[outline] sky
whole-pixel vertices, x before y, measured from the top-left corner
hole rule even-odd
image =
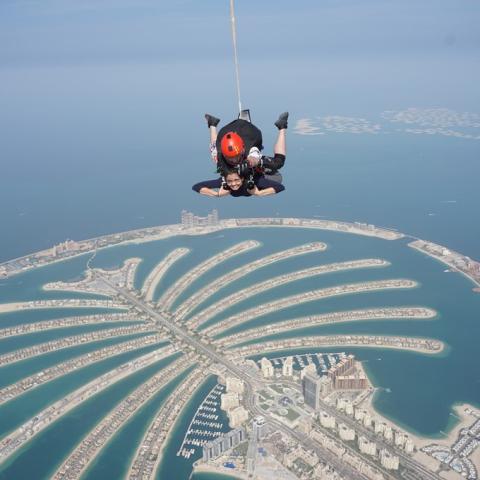
[[[292,128],[299,119],[330,115],[351,116],[377,123],[383,110],[446,108],[456,112],[480,113],[480,4],[473,0],[408,1],[267,1],[239,0],[235,1],[243,105],[251,108],[253,121],[263,129],[265,148],[271,151],[275,138],[274,120],[281,111],[290,110],[289,150],[285,171],[287,190],[276,198],[229,200],[217,205],[190,192],[190,185],[201,179],[212,177],[203,113],[210,112],[229,122],[236,114],[237,104],[234,77],[228,0],[213,0],[164,2],[156,0],[1,0],[0,11],[0,213],[4,234],[0,240],[0,259],[9,259],[71,238],[80,239],[121,230],[177,221],[182,207],[203,214],[216,205],[224,216],[287,214],[311,216],[316,213],[333,218],[385,222],[363,189],[370,179],[378,178],[378,196],[394,172],[416,189],[408,193],[429,209],[428,198],[439,198],[445,191],[469,205],[462,213],[464,234],[449,238],[451,227],[439,218],[435,230],[422,232],[423,222],[408,215],[401,184],[393,184],[391,197],[381,201],[387,207],[388,223],[418,234],[430,233],[460,249],[471,249],[478,231],[472,226],[470,206],[479,200],[472,180],[479,174],[480,142],[439,138],[389,142],[385,138],[332,134],[314,138],[296,135]],[[416,164],[405,164],[422,155],[426,159],[441,158],[442,169],[434,164],[412,183],[408,176]],[[331,195],[332,184],[338,197],[348,197],[347,203]],[[453,189],[451,178],[463,179]],[[353,151],[360,157],[356,162],[350,158]]]

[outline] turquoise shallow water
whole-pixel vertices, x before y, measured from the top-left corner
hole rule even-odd
[[[139,442],[140,442],[147,427],[154,419],[157,412],[169,395],[175,394],[175,388],[185,377],[191,370],[191,368],[174,379],[164,388],[149,400],[123,427],[113,438],[102,451],[96,460],[87,470],[82,477],[83,479],[94,480],[103,480],[106,478],[122,478],[128,470],[130,463],[133,459]]]
[[[210,376],[200,387],[194,394],[177,420],[175,424],[176,429],[168,441],[165,448],[163,460],[161,462],[156,476],[156,480],[165,480],[171,478],[188,479],[192,469],[192,463],[202,456],[200,452],[194,455],[188,460],[175,455],[181,446],[186,430],[197,409],[200,405],[205,397],[217,383],[216,377]],[[225,414],[221,413],[219,420],[226,424]],[[229,427],[224,427],[223,431],[227,431]]]
[[[113,385],[104,391],[90,398],[39,434],[31,443],[27,445],[5,463],[0,473],[0,478],[10,479],[17,478],[45,478],[52,474],[63,459],[77,443],[79,439],[89,432],[94,426],[99,421],[123,398],[154,374],[173,361],[174,357],[169,357],[135,373]]]
[[[308,290],[341,284],[392,278],[411,278],[419,283],[418,288],[342,296],[298,305],[260,317],[233,329],[229,333],[296,317],[333,311],[372,307],[420,305],[438,310],[438,316],[431,320],[386,320],[344,323],[310,328],[279,335],[274,338],[316,334],[355,333],[426,336],[442,340],[449,346],[442,355],[432,356],[401,351],[358,348],[344,348],[361,359],[375,384],[381,388],[375,398],[375,405],[381,413],[397,421],[410,431],[433,436],[452,427],[455,420],[450,414],[453,403],[465,402],[480,405],[480,388],[475,361],[480,331],[479,327],[480,295],[474,293],[468,279],[456,273],[445,273],[445,266],[406,246],[406,240],[389,241],[325,231],[298,229],[250,229],[228,230],[205,236],[185,236],[144,244],[110,248],[99,252],[93,263],[95,267],[114,268],[130,257],[143,258],[134,281],[138,289],[153,267],[175,248],[188,246],[192,251],[169,270],[156,292],[157,297],[196,264],[243,240],[255,239],[263,243],[260,247],[215,266],[181,294],[174,307],[180,304],[199,288],[212,283],[220,275],[270,253],[313,241],[324,241],[328,246],[328,250],[288,259],[255,271],[229,285],[207,299],[194,313],[249,285],[286,273],[321,264],[364,258],[381,258],[392,262],[390,266],[321,275],[265,291],[259,291],[255,296],[224,311],[207,324],[211,324],[254,306]],[[128,378],[82,405],[35,438],[16,456],[0,467],[0,479],[28,478],[29,466],[38,462],[38,478],[46,478],[88,430],[136,384],[159,368],[160,364]],[[154,348],[148,348],[113,357],[75,372],[36,389],[0,408],[0,430],[4,434],[56,399],[109,369]],[[85,478],[100,478],[110,471],[118,475],[125,470],[141,434],[167,393],[161,391],[115,437],[94,463]],[[6,280],[0,290],[1,302],[47,298],[41,288],[42,282],[80,278],[85,264],[84,259],[74,259]],[[164,480],[172,478],[189,479],[192,461],[175,456],[193,413],[216,381],[212,376],[194,396],[179,418],[177,427],[165,450],[165,458],[157,478]],[[4,386],[42,369],[75,356],[136,337],[132,336],[81,345],[58,351],[0,369],[0,385]],[[0,341],[0,353],[81,331],[94,330],[101,327],[89,326],[76,329],[62,329]],[[0,314],[1,327],[67,316],[73,310],[52,310]],[[75,309],[74,315],[88,315],[94,311]],[[199,480],[212,478],[202,474],[194,477]]]

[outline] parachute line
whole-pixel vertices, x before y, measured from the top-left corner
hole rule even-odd
[[[240,87],[240,82],[239,67],[237,51],[236,26],[235,14],[234,9],[234,0],[230,0],[230,12],[232,35],[234,55],[235,70],[236,80],[236,84],[238,103],[239,112],[243,111],[242,110],[241,98]]]

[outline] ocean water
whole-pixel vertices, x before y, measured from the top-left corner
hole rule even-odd
[[[180,159],[176,141],[179,134],[171,128],[154,133],[160,137],[154,142],[149,138],[142,152],[132,152],[131,137],[126,135],[105,146],[107,152],[100,161],[80,144],[74,152],[67,141],[57,138],[57,152],[48,167],[58,169],[55,177],[42,169],[42,162],[28,166],[35,181],[23,179],[23,162],[9,164],[5,172],[6,180],[0,194],[0,205],[12,205],[1,211],[2,225],[6,232],[15,232],[15,236],[5,235],[0,240],[0,260],[6,260],[49,247],[68,238],[81,239],[153,225],[177,223],[184,208],[202,216],[217,207],[221,217],[280,216],[315,217],[371,223],[392,228],[440,243],[474,258],[480,258],[480,224],[472,220],[477,218],[480,195],[474,179],[480,176],[480,141],[428,135],[410,135],[394,131],[377,135],[358,135],[334,133],[321,136],[300,136],[288,131],[288,153],[284,173],[285,192],[272,198],[252,199],[215,199],[203,197],[191,191],[190,186],[201,179],[214,177],[208,153],[202,106],[197,105],[184,112],[183,117],[188,120],[190,144],[182,144],[182,154]],[[258,117],[259,126],[263,127],[266,149],[270,151],[275,133],[269,122]],[[4,147],[15,156],[21,155],[17,146]],[[312,103],[311,114],[319,114],[323,111]],[[292,125],[303,112],[292,112]],[[90,167],[95,175],[83,176],[82,172]],[[80,186],[73,180],[80,175],[82,179]],[[133,188],[137,195],[124,195]],[[68,164],[63,161],[65,155],[71,160]],[[166,161],[173,158],[179,162]]]
[[[55,469],[59,466],[65,457],[81,438],[89,432],[100,419],[104,416],[123,398],[154,374],[170,363],[174,358],[169,357],[141,370],[118,382],[84,402],[40,433],[37,437],[4,463],[0,472],[0,478],[6,479],[21,478],[46,478],[54,473]]]
[[[311,314],[367,307],[420,305],[436,309],[437,318],[426,320],[383,320],[312,327],[275,336],[279,338],[288,336],[363,333],[397,335],[426,336],[444,341],[447,347],[441,355],[429,355],[384,349],[344,348],[362,360],[373,382],[379,387],[374,403],[380,413],[398,422],[408,430],[433,437],[452,428],[456,420],[451,414],[453,404],[464,402],[480,405],[480,384],[477,379],[475,358],[478,351],[480,295],[472,291],[473,284],[462,275],[445,271],[444,265],[408,247],[407,240],[389,241],[347,234],[308,229],[249,228],[224,231],[198,237],[184,236],[148,243],[100,250],[93,262],[94,267],[113,268],[132,256],[142,258],[135,281],[137,289],[153,267],[175,248],[187,246],[192,252],[172,267],[157,290],[157,298],[194,265],[243,240],[255,239],[262,243],[260,247],[217,265],[201,277],[178,298],[177,306],[199,288],[209,285],[226,272],[273,252],[314,241],[326,242],[327,250],[284,260],[253,272],[227,286],[197,307],[198,311],[247,286],[283,274],[321,264],[364,258],[380,258],[390,261],[390,266],[321,275],[257,293],[253,297],[226,310],[212,320],[210,324],[256,305],[308,290],[340,284],[391,278],[408,278],[418,281],[417,288],[341,296],[298,305],[257,318],[230,331],[241,331],[246,328]],[[167,364],[166,360],[130,376],[84,403],[45,430],[0,467],[0,479],[24,478],[30,474],[29,465],[38,463],[38,478],[46,478],[65,457],[84,434],[136,385]],[[110,358],[43,385],[0,407],[1,432],[6,433],[52,402],[98,375],[155,348],[149,347]],[[126,470],[138,442],[157,408],[174,388],[174,384],[160,393],[130,419],[128,424],[108,443],[84,478],[102,478],[113,464],[115,475]],[[189,460],[175,456],[187,427],[197,407],[216,382],[215,377],[209,377],[179,416],[175,430],[168,443],[157,478],[163,480],[175,477],[181,480],[189,478],[192,463],[200,453]],[[81,277],[85,263],[78,258],[5,280],[2,301],[20,297],[22,288],[26,285],[31,296],[24,295],[22,299],[51,298],[41,288],[42,282]],[[127,336],[58,351],[0,369],[1,384],[6,385],[46,367],[80,354],[123,341]],[[60,312],[53,310],[0,314],[0,327],[70,315],[69,309]],[[16,337],[0,342],[0,354],[19,346],[35,343],[67,334],[69,329],[60,329],[36,336]],[[199,474],[198,479],[211,479],[210,474]],[[305,351],[339,351],[324,348]],[[80,312],[76,309],[75,314],[91,314],[91,310]]]

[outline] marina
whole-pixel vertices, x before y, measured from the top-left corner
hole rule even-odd
[[[248,349],[242,351],[242,356],[246,354],[259,355],[263,353],[271,356],[274,368],[281,370],[289,349],[297,349],[293,356],[293,364],[294,376],[299,374],[300,369],[314,367],[317,373],[324,374],[331,366],[336,364],[342,357],[346,353],[337,353],[341,350],[343,351],[347,346],[352,345],[345,351],[349,352],[351,348],[358,351],[358,347],[363,346],[357,354],[360,359],[370,360],[364,363],[378,371],[379,364],[388,364],[388,368],[391,370],[393,364],[389,360],[393,356],[384,350],[386,346],[391,346],[397,349],[431,348],[434,355],[441,350],[442,336],[433,335],[430,338],[420,333],[425,331],[435,332],[438,326],[438,321],[445,321],[445,312],[444,307],[428,301],[422,305],[416,298],[425,298],[425,292],[419,290],[424,290],[429,283],[421,276],[408,274],[408,269],[404,268],[390,258],[388,254],[382,253],[382,257],[388,262],[385,266],[387,271],[385,276],[390,280],[382,280],[380,275],[367,268],[363,273],[358,270],[355,278],[359,278],[364,277],[364,282],[372,282],[372,285],[376,284],[381,285],[390,285],[382,282],[396,282],[400,279],[407,281],[409,288],[398,288],[404,292],[401,294],[402,298],[408,299],[405,306],[387,306],[389,302],[388,299],[382,307],[382,298],[392,298],[396,297],[400,294],[396,292],[387,293],[387,291],[378,290],[372,290],[371,294],[373,298],[378,299],[380,306],[375,308],[355,309],[348,309],[343,312],[334,309],[331,313],[320,312],[315,315],[305,314],[309,307],[307,302],[304,303],[289,299],[288,302],[292,302],[295,306],[297,314],[299,330],[309,325],[312,327],[325,330],[330,335],[312,335],[310,343],[305,341],[302,337],[292,338],[273,342],[269,341],[262,344],[262,349],[257,348],[260,344],[260,341],[256,348],[254,342],[250,347],[239,347]],[[219,397],[221,393],[217,394],[215,398],[209,397],[210,393],[214,392],[216,386],[214,383],[210,388],[206,395],[189,418],[178,444],[173,454],[179,461],[190,462],[194,461],[201,453],[202,448],[207,442],[216,438],[228,429],[224,413],[219,410]],[[250,282],[254,285],[262,285],[262,283],[274,278],[287,278],[288,273],[307,271],[302,267],[310,261],[305,257],[303,260],[301,255],[295,258],[295,262],[301,267],[292,269],[293,263],[285,270],[286,262],[271,263],[264,268],[257,268],[253,270],[244,277],[240,277],[230,283],[225,284],[225,286],[230,285],[239,292],[245,289],[245,285],[241,288],[236,288],[236,286]],[[202,290],[202,285],[200,281],[204,275],[200,269],[196,278],[186,277],[182,280],[183,275],[181,269],[178,268],[176,263],[168,269],[168,274],[163,278],[167,281],[166,285],[162,283],[162,288],[166,289],[171,288],[176,284],[180,286],[180,290],[184,292],[190,292],[195,284],[198,293]],[[9,326],[8,335],[19,337],[24,334],[23,331],[33,333],[37,331],[49,330],[54,332],[56,325],[66,329],[71,325],[75,325],[75,321],[67,317],[61,317],[67,320],[58,319],[60,321],[43,319],[39,322],[29,323],[28,330],[21,330],[20,325],[14,326]],[[124,274],[116,274],[110,266],[110,281],[114,280],[119,285],[115,288],[130,288],[132,292],[136,290],[132,285],[137,285],[141,290],[143,282],[134,281],[131,272],[127,280]],[[153,334],[156,328],[159,328],[158,324],[145,316],[138,322],[137,311],[133,315],[137,323],[137,327],[132,325],[125,328],[137,328],[141,326],[139,333],[145,338]],[[285,405],[280,405],[271,412],[275,412],[286,421],[291,422],[291,425],[295,425],[298,420],[294,418],[298,415],[297,406],[288,404],[287,400],[285,400]],[[68,368],[84,368],[95,363],[95,358],[99,360],[106,357],[108,353],[115,351],[112,345],[112,349],[103,351],[103,357],[90,357],[85,356],[81,363],[75,364],[72,359],[71,363],[64,366],[67,370],[57,370],[60,372],[68,373]],[[325,257],[323,261],[319,266],[325,265],[328,269],[328,265],[338,263],[334,261],[337,254],[328,250],[319,250],[316,254],[320,254]],[[85,320],[85,325],[91,324],[102,323],[109,320],[107,316],[103,319],[92,315],[89,311],[85,318],[77,315],[81,322]],[[241,331],[244,339],[248,342],[256,339],[255,335],[259,335],[262,327],[255,327]],[[179,305],[173,304],[172,310],[166,318],[176,318],[177,313],[177,309],[184,309],[181,294],[175,301]],[[126,313],[112,314],[112,325],[117,321],[127,321],[135,310],[131,310]],[[380,334],[376,335],[360,333],[362,329],[362,323],[369,320],[374,320],[376,323],[370,322],[370,331],[374,331],[378,328]],[[378,358],[378,351],[382,350],[382,362],[373,362],[364,347],[370,345],[376,353],[375,360]],[[233,257],[229,261],[229,267],[233,271],[237,268],[241,268],[241,256]],[[292,326],[296,324],[286,322],[279,322],[278,327],[284,330],[276,330],[280,333],[292,331]],[[388,384],[385,388],[380,388],[379,392],[390,396],[399,391]],[[98,263],[101,265],[103,253],[100,249],[95,258],[95,265],[91,264],[92,271],[96,271]],[[148,463],[143,463],[144,467],[140,461],[135,468],[147,468],[147,464],[150,472],[154,472],[157,467],[153,464]],[[238,355],[238,346],[233,343],[231,348],[225,350],[226,355]],[[221,265],[213,266],[205,274],[207,278],[211,278],[215,271],[221,271]],[[360,296],[353,296],[348,301],[346,306],[354,306],[356,301],[359,306]],[[324,346],[332,348],[332,345],[337,345],[336,352],[319,353]],[[141,342],[135,344],[128,340],[124,344],[130,343],[125,351],[120,349],[117,353],[128,352]],[[169,338],[164,329],[160,328],[158,331],[158,340]],[[228,242],[239,243],[236,239],[230,238],[226,235],[222,238],[216,240],[221,241],[225,241],[228,248]],[[368,248],[363,251],[362,259],[374,258]],[[394,333],[399,333],[403,330],[410,333],[406,335],[387,335],[382,333],[388,330]],[[203,297],[207,293],[203,293],[197,296],[198,300],[206,299],[204,305],[208,308],[209,297]],[[156,447],[162,454],[155,458],[160,459],[164,453],[168,451],[159,443]],[[173,252],[177,248],[183,248],[181,244],[177,246],[171,244],[174,248],[166,250],[163,258],[167,257],[169,252]],[[194,307],[189,311],[195,315],[201,311],[193,304],[189,304],[188,308]],[[346,240],[340,242],[329,239],[328,242],[337,247],[343,243],[348,244]],[[131,256],[132,248],[134,248],[129,246],[127,258],[140,258],[139,254]],[[96,285],[94,289],[89,291],[94,294],[96,293],[96,288],[103,288],[101,284],[97,281],[92,285]],[[68,288],[75,293],[75,282],[68,281]],[[218,341],[222,349],[225,345],[224,340],[221,336],[220,339],[214,339],[214,344]],[[398,327],[392,327],[393,323],[388,321],[389,315],[396,320],[395,325],[398,321]],[[276,290],[283,285],[279,284],[271,289],[270,295],[274,296]],[[206,254],[206,258],[202,262],[208,262],[208,259],[214,258],[217,254]],[[125,265],[125,258],[122,260],[117,260],[113,263],[120,266]],[[14,394],[7,402],[14,404],[18,395]],[[164,431],[161,438],[168,439],[171,432]],[[233,334],[230,336],[224,336],[225,339],[233,340],[237,334]],[[152,268],[159,264],[160,260],[156,262],[152,261]],[[445,276],[446,281],[450,282],[447,277],[455,281],[455,277]],[[433,328],[429,327],[426,331],[426,324],[427,320]],[[345,276],[339,276],[340,282],[340,287]],[[174,412],[166,406],[165,415],[169,411]],[[260,308],[257,313],[258,316],[264,311]],[[193,251],[194,247],[190,242],[189,248]],[[33,376],[29,382],[37,382]],[[332,335],[335,328],[339,334]],[[265,305],[276,304],[276,300]],[[373,275],[373,281],[369,279],[369,275]],[[88,286],[84,283],[81,288],[85,288]],[[312,306],[321,304],[312,302]],[[248,320],[248,311],[244,318]],[[397,350],[398,355],[402,355],[401,351]],[[331,305],[335,304],[330,301],[333,299],[328,299]],[[10,470],[9,463],[6,463],[8,469]],[[296,248],[291,242],[291,248]],[[325,316],[325,322],[320,321]],[[38,385],[41,385],[42,379],[40,379]],[[269,234],[264,230],[263,235]],[[254,261],[249,260],[247,263],[253,263]],[[266,245],[264,241],[261,241],[262,245]],[[148,271],[144,278],[148,278]],[[186,323],[190,317],[186,316]],[[46,378],[50,378],[48,371]],[[59,465],[67,459],[65,457]],[[298,296],[294,296],[293,299],[298,299]],[[25,378],[27,386],[29,381]],[[254,255],[253,250],[249,255]],[[211,295],[216,295],[214,290]],[[424,338],[419,340],[419,335]],[[100,275],[103,269],[99,269]],[[297,282],[302,279],[299,276]],[[354,323],[351,319],[357,319]],[[51,377],[53,381],[57,377]],[[402,282],[397,285],[403,286]],[[182,349],[185,345],[180,344]],[[401,364],[406,363],[403,359]],[[353,297],[359,299],[354,301]],[[322,233],[322,240],[325,238]],[[256,250],[264,247],[257,247]],[[337,322],[337,319],[344,321]],[[313,347],[308,351],[309,346]],[[441,430],[448,430],[448,427]],[[373,327],[373,325],[378,325],[378,327]],[[282,348],[285,353],[281,353]],[[18,388],[22,388],[19,383]],[[162,471],[166,467],[162,466]],[[14,312],[5,314],[10,315]],[[410,321],[414,318],[415,322]],[[87,318],[90,314],[90,320]],[[174,423],[168,423],[170,426]],[[214,300],[211,305],[215,304]],[[33,388],[32,393],[36,390]],[[108,261],[112,264],[112,260]],[[45,322],[41,326],[41,322]],[[358,324],[358,328],[354,326]],[[296,242],[298,246],[298,240]]]
[[[223,417],[220,410],[220,397],[225,391],[225,386],[217,384],[212,389],[205,398],[194,414],[191,421],[177,455],[188,459],[194,454],[198,455],[201,447],[211,440],[216,438],[223,433],[228,426],[222,421]]]

